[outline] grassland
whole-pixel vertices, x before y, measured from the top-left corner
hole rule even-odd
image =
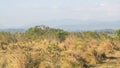
[[[0,68],[120,68],[120,48],[119,31],[115,31],[118,33],[112,34],[103,33],[89,32],[91,31],[83,32],[69,32],[59,29],[50,28],[45,26],[37,26],[27,30],[26,32],[22,33],[16,33],[0,32]]]

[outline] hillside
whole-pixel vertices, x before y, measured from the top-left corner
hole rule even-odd
[[[100,32],[94,32],[90,31],[80,32],[69,32],[59,29],[52,28],[42,25],[40,26],[32,27],[27,30],[24,32],[14,33],[4,32],[0,32],[0,68],[120,68],[120,61],[119,63],[120,57],[120,30],[115,31],[115,34],[109,35],[111,34]]]

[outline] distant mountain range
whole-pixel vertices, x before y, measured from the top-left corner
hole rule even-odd
[[[9,28],[11,29],[0,29],[0,32],[12,32],[10,33],[19,32],[25,32],[27,30],[25,29],[13,29]]]
[[[99,30],[110,29],[117,30],[115,29],[120,29],[120,24],[115,23],[117,24],[111,24],[113,23],[109,24],[105,23],[106,24],[84,24],[72,25],[68,25],[58,26],[55,28],[59,28],[69,31],[92,31]]]
[[[88,31],[103,30],[107,30],[107,32],[109,28],[109,30],[113,30],[120,29],[120,21],[109,22],[107,21],[85,21],[70,19],[64,19],[62,20],[53,20],[43,21],[35,23],[28,24],[24,26],[23,26],[19,29],[10,29],[12,28],[8,29],[1,29],[0,31],[4,31],[17,32],[23,32],[27,29],[31,27],[33,27],[37,25],[44,25],[54,28],[58,28],[63,29],[69,31],[78,31],[76,32],[83,31]]]
[[[120,29],[120,21],[112,22],[107,22],[93,21],[78,21],[80,22],[76,21],[78,22],[74,24],[75,23],[64,25],[59,25],[54,28],[59,28],[70,31],[86,31],[91,30],[89,31],[99,30],[110,29],[117,30],[115,29]],[[63,20],[63,22],[64,22],[64,21]]]
[[[25,26],[23,26],[27,28],[32,27],[38,25],[45,25],[55,28],[60,28],[65,30],[74,31],[80,31],[91,30],[95,30],[110,29],[120,29],[120,21],[109,22],[107,21],[84,21],[72,19],[64,19],[62,20],[53,20],[43,21],[35,23],[32,23]]]

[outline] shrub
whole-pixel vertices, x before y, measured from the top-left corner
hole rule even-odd
[[[58,31],[57,33],[57,37],[60,42],[64,41],[65,40],[67,35],[68,35],[68,33],[64,31]]]

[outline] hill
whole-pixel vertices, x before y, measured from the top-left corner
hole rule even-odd
[[[27,30],[24,32],[19,33],[0,32],[0,68],[120,68],[120,44],[120,30],[115,31],[115,34],[110,35],[108,35],[112,33],[94,32],[90,31],[78,32],[71,32],[65,31],[61,29],[52,28],[42,25],[38,26],[32,27]]]

